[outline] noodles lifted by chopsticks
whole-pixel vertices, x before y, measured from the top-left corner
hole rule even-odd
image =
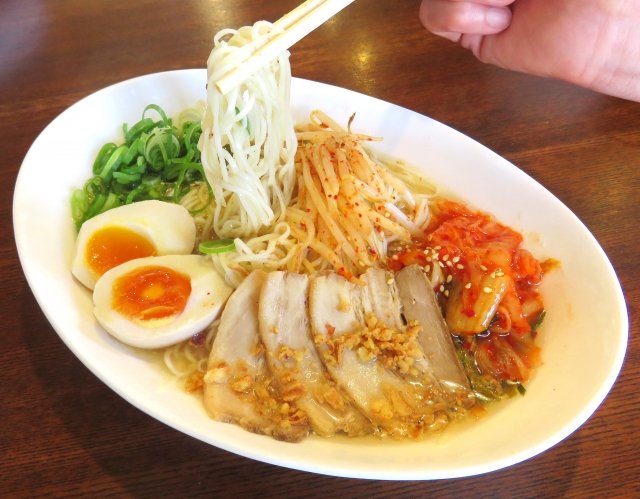
[[[271,229],[275,221],[281,217],[290,201],[295,178],[294,157],[297,145],[289,105],[291,74],[287,51],[282,54],[224,95],[219,92],[214,83],[242,53],[252,41],[258,39],[271,30],[273,26],[264,20],[253,25],[235,30],[228,29],[218,32],[214,39],[214,47],[208,59],[208,84],[206,105],[202,122],[203,129],[199,144],[203,166],[214,196],[213,229],[219,238],[249,237]]]

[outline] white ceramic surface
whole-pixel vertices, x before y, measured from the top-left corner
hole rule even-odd
[[[38,303],[63,341],[90,370],[121,396],[151,416],[180,431],[228,451],[273,464],[331,475],[383,479],[429,479],[467,476],[499,469],[525,460],[551,447],[579,427],[596,409],[611,388],[620,369],[626,348],[628,329],[626,309],[620,286],[606,255],[588,230],[560,201],[516,167],[473,140],[429,118],[370,97],[319,83],[294,78],[292,89],[292,109],[297,121],[305,120],[310,110],[318,106],[342,124],[357,111],[353,129],[385,138],[378,149],[424,169],[429,178],[475,206],[489,212],[524,234],[526,247],[539,257],[554,257],[562,262],[561,268],[546,277],[542,288],[548,313],[540,332],[544,363],[527,386],[527,396],[512,399],[475,424],[466,424],[423,442],[402,442],[342,438],[324,439],[312,437],[299,444],[288,444],[247,432],[235,426],[209,420],[199,400],[175,387],[161,368],[108,336],[93,319],[90,293],[71,278],[70,266],[75,235],[69,211],[70,193],[88,178],[94,157],[104,141],[121,139],[121,123],[138,121],[145,104],[158,103],[173,117],[205,96],[205,69],[152,74],[123,82],[94,93],[66,110],[41,133],[24,159],[15,188],[13,217],[16,241],[22,266]]]

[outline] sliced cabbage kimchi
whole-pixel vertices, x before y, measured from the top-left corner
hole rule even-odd
[[[554,263],[549,261],[541,264],[530,252],[521,247],[523,239],[519,233],[497,221],[488,214],[474,211],[454,201],[439,199],[432,205],[433,217],[423,237],[408,245],[396,247],[390,259],[392,268],[397,270],[412,264],[421,265],[430,276],[449,329],[453,336],[459,357],[471,382],[473,390],[480,399],[491,400],[523,390],[523,383],[529,379],[532,369],[540,363],[539,349],[535,343],[536,329],[544,317],[543,301],[538,290],[544,269]]]

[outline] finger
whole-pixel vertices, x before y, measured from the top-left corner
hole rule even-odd
[[[423,25],[430,31],[436,34],[449,33],[492,34],[501,32],[508,27],[511,21],[511,10],[506,6],[484,4],[469,1],[433,0],[423,0],[420,9],[420,18]]]
[[[470,2],[483,5],[490,6],[506,6],[511,4],[515,2],[515,0],[447,0],[453,2]]]

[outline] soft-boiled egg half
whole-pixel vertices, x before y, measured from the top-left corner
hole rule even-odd
[[[161,348],[183,341],[203,330],[214,321],[232,291],[225,283],[214,268],[210,258],[198,255],[166,255],[134,259],[109,270],[97,280],[93,293],[94,315],[106,331],[123,343],[140,348]]]
[[[174,203],[152,200],[147,200],[121,206],[102,213],[86,221],[81,227],[76,242],[75,256],[72,265],[72,274],[85,286],[92,289],[100,276],[110,269],[120,264],[133,259],[157,255],[182,254],[191,254],[194,248],[196,233],[195,223],[187,209]]]

